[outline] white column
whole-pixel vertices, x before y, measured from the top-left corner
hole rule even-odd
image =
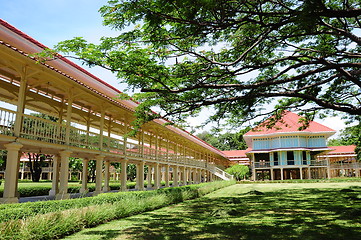
[[[70,96],[68,100],[67,110],[66,115],[66,132],[65,141],[66,145],[69,145],[70,143],[70,133],[71,135],[70,129],[71,123],[72,107],[72,103],[73,101],[72,96],[72,92],[69,92]]]
[[[17,203],[18,201],[17,191],[18,183],[19,164],[20,162],[20,150],[23,146],[22,144],[15,142],[7,144],[3,145],[6,147],[7,153],[6,167],[5,174],[5,180],[4,187],[3,198],[0,199],[0,202],[5,203]]]
[[[141,163],[136,164],[137,171],[136,182],[136,189],[142,191],[144,190],[144,162],[139,162]]]
[[[84,193],[88,191],[88,185],[87,187],[88,177],[88,166],[89,160],[87,159],[83,159],[82,162],[83,166],[82,173],[82,187],[80,189],[80,193]]]
[[[14,135],[17,137],[21,136],[20,135],[21,129],[23,122],[23,112],[24,114],[26,96],[27,86],[26,67],[25,67],[21,77],[20,85],[19,89],[17,106],[15,122],[14,123]]]
[[[152,165],[148,165],[147,181],[147,187],[148,189],[152,189]]]
[[[300,172],[300,178],[302,181],[303,177],[303,169],[301,168],[299,168]]]
[[[202,181],[202,170],[200,169],[198,169],[198,183],[201,183]]]
[[[169,165],[167,165],[169,164],[165,165],[165,187],[169,187],[170,186],[169,183]]]
[[[173,186],[178,187],[179,185],[178,181],[179,181],[178,171],[179,167],[178,166],[174,166],[173,169]]]
[[[155,189],[159,189],[160,187],[160,168],[159,163],[156,163],[154,167],[154,185]]]
[[[53,166],[52,183],[52,188],[49,192],[50,197],[51,196],[55,196],[59,191],[59,182],[60,164],[59,157],[56,155],[54,155],[53,158]]]
[[[102,192],[102,172],[104,156],[103,155],[99,155],[97,156],[96,157],[96,177],[95,182],[96,180],[96,185],[95,190],[93,195],[96,195]]]
[[[60,172],[59,181],[60,179],[59,191],[56,195],[56,199],[68,199],[70,196],[71,195],[67,193],[68,189],[68,184],[69,164],[69,160],[70,154],[73,152],[66,150],[59,152],[60,158]]]
[[[183,185],[187,185],[187,171],[185,165],[183,168]]]
[[[109,161],[105,161],[104,164],[104,170],[105,172],[104,179],[105,177],[104,182],[103,192],[109,192],[110,190],[110,185],[109,187],[110,179],[110,173],[109,171],[110,167],[110,163]]]
[[[127,167],[128,163],[127,160],[123,160],[121,163],[121,191],[127,191]]]
[[[166,182],[165,181],[165,168],[163,172],[163,166],[160,166],[161,180],[162,181]]]

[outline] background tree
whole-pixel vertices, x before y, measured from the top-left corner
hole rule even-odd
[[[71,173],[71,180],[80,180],[78,176],[79,176],[79,172],[82,172],[83,165],[82,160],[78,158],[70,157],[69,160],[69,170]]]
[[[243,134],[249,131],[250,129],[251,128],[247,128],[235,133],[225,132],[227,133],[221,133],[216,129],[212,129],[210,132],[206,131],[201,132],[203,133],[197,134],[197,138],[198,137],[206,142],[222,151],[229,150],[245,150],[247,147],[246,143],[243,138]]]
[[[136,165],[134,164],[128,164],[127,167],[127,179],[130,181],[134,181],[136,178]]]
[[[7,151],[5,150],[0,150],[0,171],[5,171],[6,165],[7,155]]]
[[[245,179],[249,177],[250,173],[248,166],[243,165],[235,164],[225,170],[228,173],[234,176],[237,181],[239,181],[243,179]]]
[[[347,127],[340,132],[340,136],[339,137],[335,139],[331,139],[328,143],[329,146],[333,146],[350,145],[356,145],[356,147],[355,152],[356,150],[358,160],[361,161],[361,124],[360,122],[356,125]]]
[[[52,161],[51,160],[52,155],[50,155],[39,153],[32,153],[28,152],[27,154],[29,162],[27,164],[30,170],[31,176],[33,182],[39,182],[41,177],[42,172],[42,168],[46,165],[46,161],[48,162]]]
[[[281,1],[217,0],[198,1],[192,0],[173,1],[155,0],[113,0],[100,9],[105,24],[116,30],[123,30],[117,37],[103,37],[98,45],[90,43],[80,37],[59,43],[54,50],[82,59],[90,66],[100,65],[116,73],[119,79],[129,85],[131,89],[140,89],[142,93],[137,93],[132,97],[142,102],[138,110],[138,124],[160,116],[149,110],[155,106],[161,109],[162,115],[169,118],[184,119],[190,114],[197,114],[202,107],[212,106],[216,113],[209,120],[229,119],[228,123],[238,125],[260,115],[268,116],[283,109],[298,110],[308,119],[312,119],[318,110],[332,110],[347,114],[350,119],[361,114],[360,94],[361,54],[361,40],[360,36],[361,22],[361,2],[357,0],[285,0]],[[269,107],[272,102],[275,107]]]

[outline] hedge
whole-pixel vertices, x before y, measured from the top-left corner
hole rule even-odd
[[[48,195],[50,190],[51,190],[51,186],[25,186],[17,188],[21,198],[22,197],[41,196]],[[68,193],[78,193],[81,187],[82,186],[69,186],[68,189]],[[120,184],[110,184],[110,190],[119,190],[120,186]],[[136,183],[134,182],[130,182],[128,183],[127,184],[127,189],[131,189],[135,188]],[[88,190],[92,193],[95,189],[95,186],[88,186]],[[0,189],[0,197],[4,196],[3,195],[3,189]]]
[[[83,228],[90,227],[113,220],[166,206],[186,200],[196,198],[221,188],[235,184],[233,180],[216,182],[167,188],[150,191],[137,191],[99,194],[99,196],[75,199],[17,204],[8,204],[0,205],[0,233],[0,239],[56,239],[73,233],[79,231]]]

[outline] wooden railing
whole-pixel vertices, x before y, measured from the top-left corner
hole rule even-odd
[[[303,164],[288,164],[280,165],[282,164],[275,165],[271,165],[271,162],[255,162],[253,166],[255,167],[253,168],[269,168],[276,167],[274,168],[281,167],[286,167],[284,166],[293,167],[291,166],[300,167],[317,166],[326,166],[328,165],[327,160],[307,160],[307,163],[304,164],[303,160],[302,163]],[[296,163],[295,161],[294,163]]]
[[[93,149],[105,152],[117,154],[136,159],[143,159],[157,161],[161,163],[170,163],[205,168],[207,168],[206,161],[189,156],[186,156],[169,152],[165,149],[157,149],[142,145],[129,141],[128,140],[125,144],[123,139],[118,139],[106,136],[103,136],[103,144],[101,149],[100,146],[100,134],[96,133],[72,126],[69,126],[69,145],[75,147]],[[65,145],[67,141],[67,133],[66,129],[67,127],[65,123],[60,123],[30,115],[22,114],[23,123],[20,132],[20,137],[27,139],[49,143]],[[14,111],[0,107],[0,135],[14,136],[14,128],[17,111]]]
[[[3,108],[0,107],[0,134],[6,135],[9,136],[13,136],[14,132],[14,125],[16,116],[16,112]]]
[[[359,162],[355,162],[353,163],[331,163],[330,166],[332,169],[350,169],[361,168],[361,163]]]

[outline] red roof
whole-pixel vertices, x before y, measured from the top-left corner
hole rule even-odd
[[[285,111],[283,117],[275,123],[275,125],[271,128],[267,128],[267,120],[258,126],[254,128],[245,134],[243,135],[247,136],[258,135],[262,135],[278,133],[301,132],[336,132],[336,131],[330,128],[316,122],[312,121],[309,122],[309,126],[305,129],[303,130],[299,130],[303,125],[303,124],[300,120],[302,117],[294,113],[289,111]]]
[[[356,146],[354,145],[350,145],[346,146],[331,146],[328,148],[334,149],[327,154],[343,153],[355,153],[355,150]]]
[[[228,157],[247,157],[246,154],[247,151],[248,153],[249,149],[245,150],[237,150],[221,151]]]

